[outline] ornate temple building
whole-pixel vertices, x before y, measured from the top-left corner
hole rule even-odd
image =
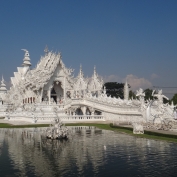
[[[17,68],[17,72],[14,72],[14,77],[11,78],[12,86],[8,91],[5,86],[3,77],[2,79],[0,89],[0,117],[5,117],[9,120],[17,120],[37,122],[44,122],[51,121],[57,117],[60,117],[64,122],[87,121],[104,121],[106,120],[122,122],[142,122],[153,119],[156,114],[165,117],[172,117],[173,105],[164,105],[162,101],[164,96],[160,91],[153,96],[158,99],[146,101],[144,99],[145,94],[144,94],[142,89],[137,91],[137,99],[130,99],[129,94],[127,81],[124,86],[124,99],[108,97],[106,94],[106,88],[103,86],[104,82],[98,75],[94,66],[93,76],[89,78],[85,78],[81,66],[77,77],[73,77],[73,69],[67,68],[64,64],[60,53],[49,52],[47,48],[45,50],[45,54],[40,60],[35,68],[31,70],[31,64],[29,52],[25,49],[23,49],[25,53],[22,66]]]

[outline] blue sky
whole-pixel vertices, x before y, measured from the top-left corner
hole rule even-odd
[[[144,88],[151,87],[154,85],[167,87],[172,86],[177,87],[177,16],[177,0],[166,0],[2,0],[0,6],[0,74],[3,74],[6,81],[9,82],[11,77],[16,70],[16,66],[21,66],[24,54],[22,48],[29,49],[31,60],[34,68],[41,55],[47,43],[49,50],[61,52],[66,66],[74,68],[77,75],[79,69],[79,65],[82,64],[85,76],[92,76],[94,64],[96,65],[97,71],[106,81],[111,81],[124,82],[126,78],[134,90],[140,86]],[[177,93],[177,88],[172,91]]]

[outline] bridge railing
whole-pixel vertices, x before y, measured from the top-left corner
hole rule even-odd
[[[104,121],[104,116],[102,115],[70,115],[66,116],[68,115],[62,115],[64,116],[59,116],[59,118],[63,121],[67,121],[65,122],[73,121],[71,122],[76,121],[102,121],[100,120]],[[56,119],[57,117],[55,115],[50,117],[43,115],[44,116],[39,116],[35,117],[40,121],[41,120],[49,120],[51,121]]]
[[[80,121],[78,122],[87,121],[104,121],[104,116],[102,115],[59,115],[58,118],[62,119],[61,120],[61,121],[68,122],[75,122]],[[35,115],[35,120],[36,118],[38,123],[38,121],[53,121],[57,118],[57,116],[53,114],[54,115]],[[12,114],[11,116],[10,114],[10,119],[13,120],[13,119],[24,120],[31,120],[31,122],[34,118],[31,114],[31,116],[29,115],[16,115]]]
[[[61,120],[66,121],[97,121],[104,120],[104,116],[102,115],[74,115],[70,116],[65,116],[61,117],[60,116]]]

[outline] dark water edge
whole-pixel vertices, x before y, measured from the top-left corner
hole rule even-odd
[[[176,143],[139,138],[106,130],[101,130],[93,128],[85,127],[80,128],[76,127],[70,127],[71,135],[68,141],[64,141],[56,140],[52,141],[47,139],[43,135],[44,128],[18,129],[0,129],[0,176],[27,176],[31,177],[36,176],[44,176],[48,177],[53,176],[87,176],[85,177],[98,176],[145,176],[156,177],[176,176],[177,174],[177,147]]]

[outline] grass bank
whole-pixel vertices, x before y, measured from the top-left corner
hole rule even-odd
[[[69,124],[64,124],[67,126],[94,126],[100,129],[102,129],[114,131],[121,133],[129,134],[129,135],[141,138],[145,138],[158,140],[162,140],[174,142],[177,142],[177,135],[166,134],[155,132],[145,130],[144,133],[145,134],[133,134],[133,128],[129,127],[113,126],[113,124],[105,124],[87,123],[71,123]],[[0,128],[26,128],[43,127],[47,127],[50,125],[48,124],[39,124],[21,125],[15,125],[4,123],[0,123]]]
[[[129,135],[141,138],[145,138],[158,140],[162,140],[174,142],[177,142],[177,135],[164,134],[150,131],[146,131],[145,129],[144,134],[133,134],[133,128],[129,127],[114,126],[111,124],[101,124],[85,123],[74,123],[72,124],[66,124],[66,126],[94,126],[101,129],[110,130],[122,133],[129,134]]]

